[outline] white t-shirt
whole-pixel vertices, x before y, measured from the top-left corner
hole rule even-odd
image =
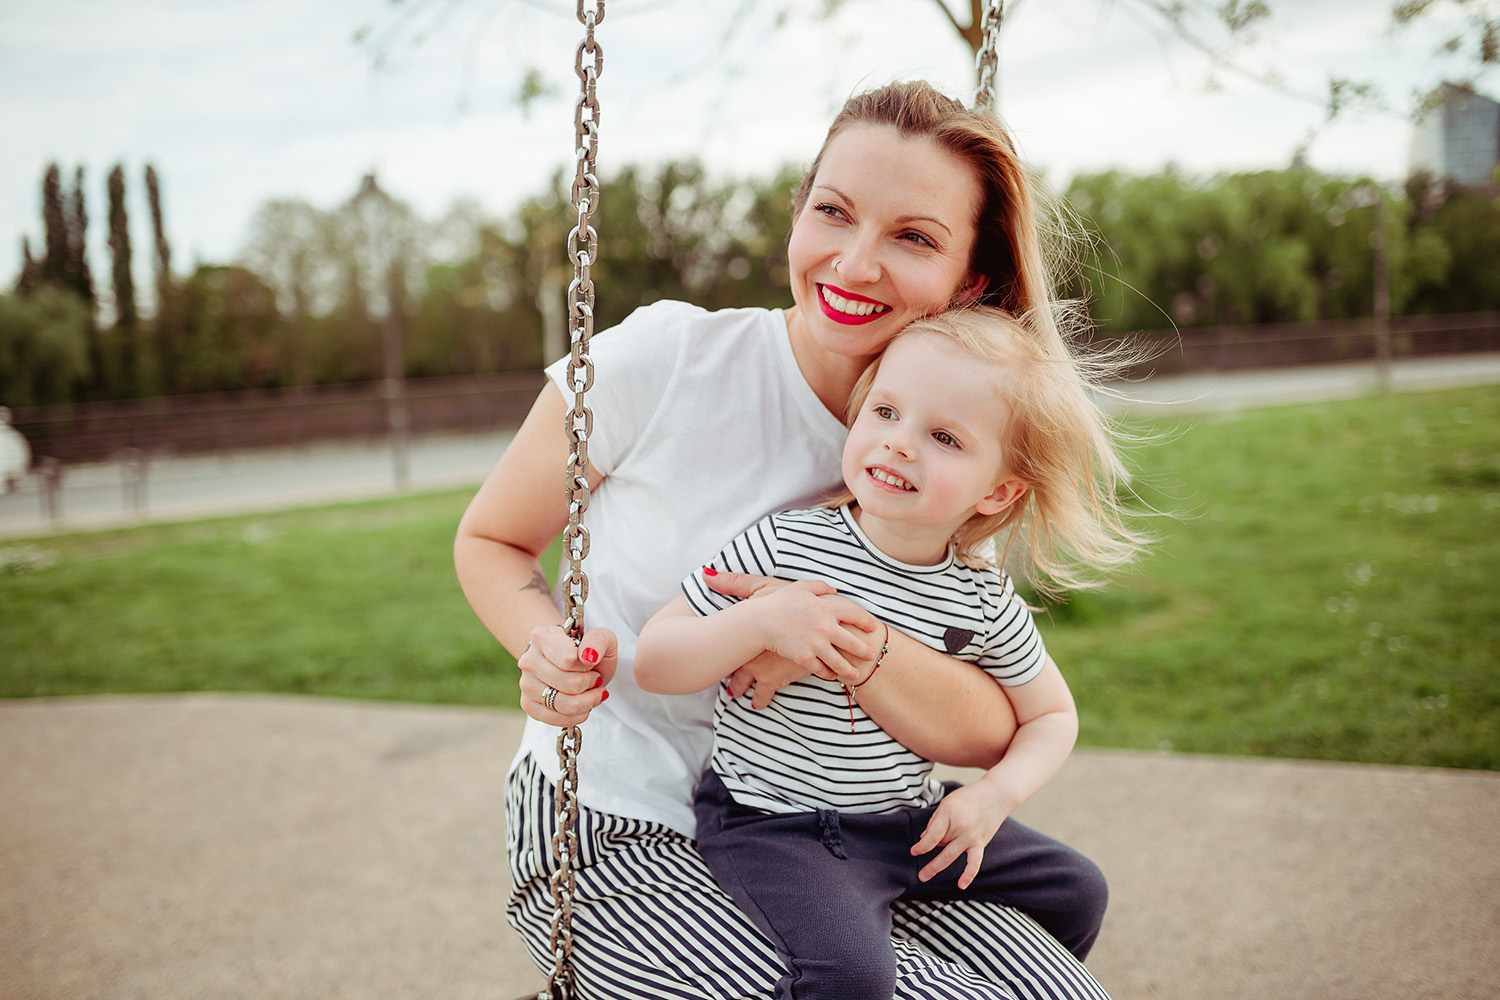
[[[959,561],[952,550],[936,565],[910,565],[894,559],[871,544],[846,506],[782,512],[762,519],[726,545],[710,564],[719,569],[797,580],[822,579],[889,625],[934,648],[977,664],[1005,687],[1033,680],[1045,667],[1046,651],[1030,612],[1005,574],[993,567],[974,567]],[[777,814],[832,809],[850,813],[882,813],[934,804],[942,797],[942,786],[932,778],[933,763],[902,746],[869,718],[838,682],[811,676],[783,687],[766,709],[751,709],[749,696],[718,698],[712,766],[738,804]],[[708,590],[698,570],[685,579],[682,590],[694,611],[707,615],[737,602]]]
[[[794,360],[783,313],[755,308],[709,312],[680,302],[662,301],[640,309],[590,342],[596,377],[587,399],[596,419],[588,450],[592,466],[607,477],[591,495],[585,519],[590,535],[585,626],[610,628],[620,639],[620,666],[606,702],[583,724],[578,770],[580,802],[592,809],[661,823],[693,837],[692,791],[708,762],[715,690],[691,696],[661,696],[643,692],[634,684],[631,666],[639,631],[650,617],[677,596],[682,578],[713,556],[728,539],[771,511],[817,503],[838,486],[845,428],[810,389]],[[557,781],[556,728],[528,719],[517,759],[530,752],[550,779]],[[565,359],[547,368],[550,376],[569,400]]]

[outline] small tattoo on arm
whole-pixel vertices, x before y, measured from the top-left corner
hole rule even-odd
[[[539,570],[535,570],[531,579],[527,584],[519,588],[520,591],[535,590],[543,594],[549,593],[549,588],[544,574]]]

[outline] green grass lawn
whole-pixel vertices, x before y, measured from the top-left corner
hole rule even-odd
[[[1044,628],[1051,650],[1076,690],[1086,744],[1500,769],[1500,386],[1430,394],[1385,396],[1323,405],[1276,408],[1180,423],[1178,433],[1143,455],[1139,491],[1148,505],[1179,515],[1156,525],[1164,540],[1139,573],[1106,592],[1080,595]]]
[[[1153,520],[1162,540],[1149,562],[1107,591],[1084,594],[1042,616],[1044,635],[1079,699],[1085,745],[1267,755],[1500,769],[1500,386],[1251,411],[1236,417],[1168,417],[1149,426],[1165,438],[1139,456],[1138,492],[1146,504],[1174,515]],[[0,543],[0,697],[116,692],[259,691],[488,705],[515,704],[515,664],[471,615],[450,568],[452,531],[470,493],[466,491],[318,509]]]
[[[64,536],[0,546],[13,568],[0,574],[0,649],[8,650],[0,675],[0,695],[64,695],[104,692],[259,691],[489,705],[515,704],[515,663],[471,613],[454,578],[451,555],[454,529],[472,491],[261,515]],[[54,564],[28,571],[26,563]]]

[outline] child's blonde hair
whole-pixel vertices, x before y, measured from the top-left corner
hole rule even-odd
[[[997,392],[1003,393],[1011,414],[1006,427],[994,429],[1001,436],[1007,475],[1025,483],[1025,492],[1003,510],[993,515],[974,514],[953,536],[958,557],[972,564],[993,562],[991,540],[1004,533],[1000,562],[1003,566],[1024,537],[1024,556],[1036,572],[1029,580],[1040,595],[1058,596],[1062,591],[1100,586],[1103,574],[1129,564],[1139,556],[1150,539],[1127,523],[1119,492],[1130,477],[1118,449],[1122,434],[1095,399],[1102,382],[1122,364],[1121,359],[1076,355],[1057,337],[1051,316],[1039,323],[1034,312],[1018,316],[990,306],[955,310],[917,320],[905,328],[898,337],[927,333],[944,337],[975,358],[998,366]],[[845,421],[851,424],[863,406],[881,364],[879,358],[866,369],[851,394]],[[847,503],[854,498],[847,492],[831,503]]]

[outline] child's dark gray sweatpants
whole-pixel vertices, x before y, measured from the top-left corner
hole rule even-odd
[[[986,849],[982,869],[966,890],[956,887],[967,860],[962,856],[928,882],[918,882],[917,872],[933,856],[914,857],[909,854],[937,806],[881,814],[843,813],[833,810],[786,814],[767,813],[737,804],[711,768],[704,775],[695,798],[698,847],[718,882],[770,939],[789,968],[777,986],[776,997],[798,1000],[851,1000],[892,996],[896,978],[889,905],[896,900],[988,900],[1025,912],[1081,960],[1086,957],[1099,931],[1108,897],[1105,879],[1094,864],[1073,849],[1008,819]]]

